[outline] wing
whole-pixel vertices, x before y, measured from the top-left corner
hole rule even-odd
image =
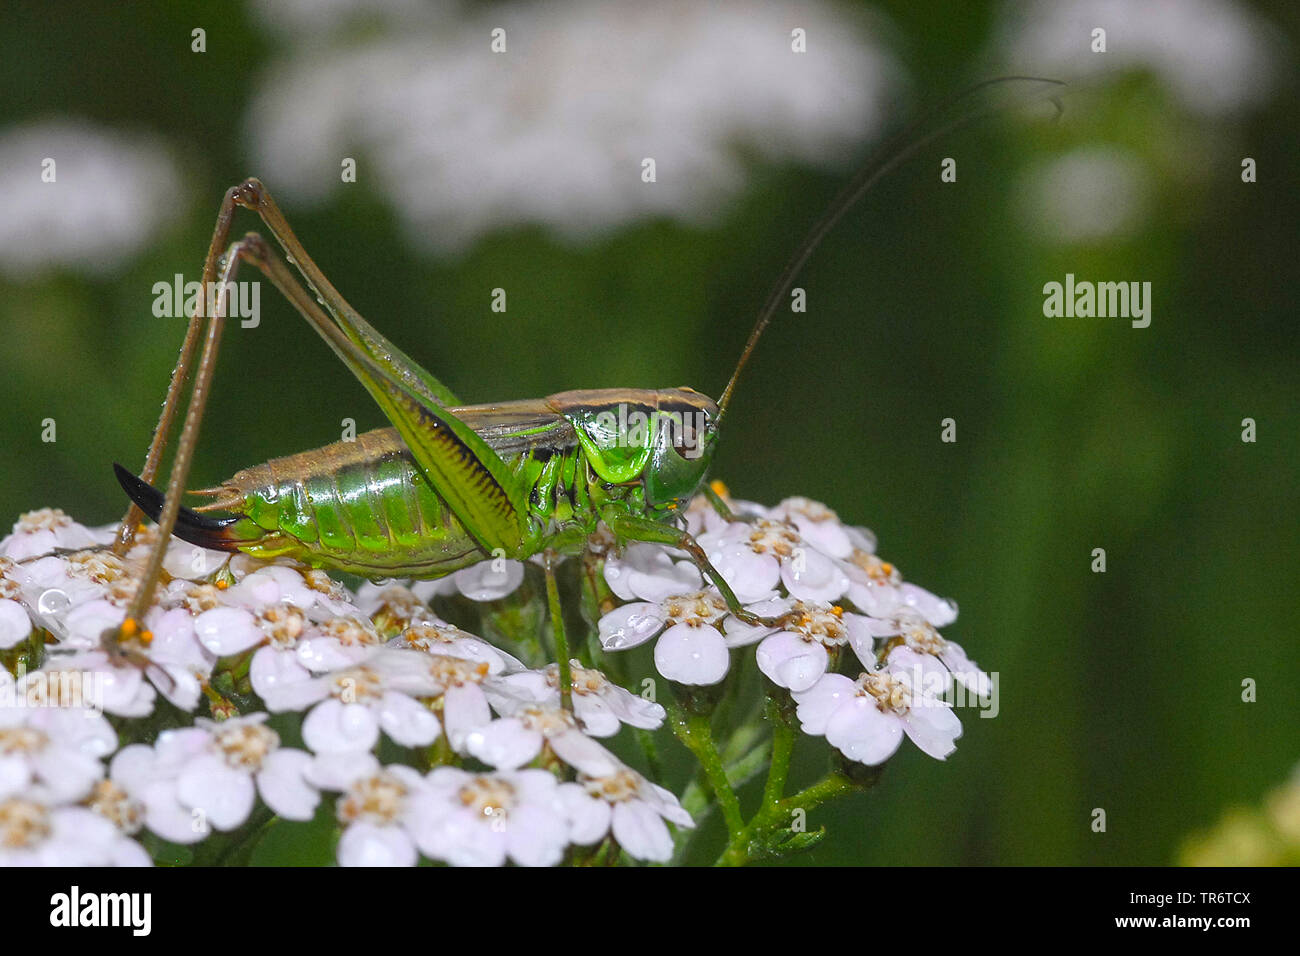
[[[502,458],[511,458],[543,448],[558,452],[577,445],[577,437],[569,421],[549,408],[545,400],[521,400],[508,402],[457,407],[450,410],[458,419],[473,430],[494,451]]]

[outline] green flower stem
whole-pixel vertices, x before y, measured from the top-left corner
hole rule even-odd
[[[653,734],[649,731],[644,729],[635,729],[635,735],[645,760],[647,769],[651,778],[656,781],[662,779],[664,775]]]
[[[716,863],[721,866],[742,866],[751,861],[753,847],[769,834],[786,828],[791,814],[798,809],[809,810],[829,800],[861,788],[842,773],[832,772],[816,783],[786,799],[766,804],[738,834],[734,834],[727,849]]]
[[[766,808],[780,801],[784,793],[796,737],[796,730],[789,720],[785,708],[775,699],[769,698],[766,709],[773,728],[772,751],[768,774],[764,788],[762,807]]]
[[[572,679],[569,649],[564,626],[561,602],[553,563],[554,557],[553,553],[548,551],[545,556],[546,587],[559,673],[559,685],[562,709],[572,714]]]
[[[697,759],[719,803],[729,832],[734,839],[746,828],[740,805],[713,739],[709,716],[705,714],[686,715],[674,705],[670,713],[670,721],[675,734]]]

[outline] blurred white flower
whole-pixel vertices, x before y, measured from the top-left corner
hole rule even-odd
[[[1041,163],[1024,174],[1018,188],[1021,217],[1037,232],[1061,242],[1085,243],[1129,235],[1146,219],[1152,191],[1152,172],[1144,162],[1126,150],[1115,146],[1091,145],[1081,147]]]
[[[172,221],[182,207],[180,179],[165,147],[153,138],[107,130],[85,122],[67,120],[0,129],[0,187],[6,199],[5,215],[0,218],[0,271],[17,278],[34,277],[53,269],[67,268],[103,274],[116,268],[157,237],[158,230]],[[42,180],[49,161],[54,160],[52,183]]]
[[[0,867],[58,866],[63,867],[148,866],[152,863],[140,845],[122,834],[114,824],[91,809],[73,806],[51,807],[23,798],[0,800]]]
[[[447,9],[453,9],[457,5],[449,0],[254,0],[253,10],[268,27],[289,39],[303,41],[344,28],[354,27],[369,22],[381,22],[390,26],[426,24]]]
[[[20,796],[46,803],[62,803],[83,799],[104,775],[101,759],[114,751],[118,746],[117,734],[102,714],[80,708],[56,707],[0,706],[0,800]]]
[[[419,859],[412,833],[416,804],[426,796],[427,786],[419,773],[408,767],[397,765],[381,768],[373,756],[368,754],[356,763],[335,788],[342,791],[336,806],[337,819],[345,827],[336,850],[340,866],[414,866]]]
[[[745,183],[742,155],[828,166],[840,164],[878,129],[896,72],[895,65],[841,8],[821,1],[791,7],[771,0],[639,3],[634,0],[575,0],[567,3],[503,3],[427,25],[399,14],[387,31],[299,43],[262,81],[247,126],[254,167],[280,194],[298,203],[322,202],[340,183],[343,157],[358,159],[358,181],[368,182],[390,201],[415,243],[437,250],[458,250],[489,231],[523,223],[542,223],[564,237],[587,239],[641,218],[665,216],[693,223],[707,222]],[[793,53],[791,31],[806,30],[806,52]],[[506,53],[492,52],[492,30],[505,30]],[[642,182],[642,161],[655,159],[656,182]],[[321,13],[327,20],[339,20],[334,0]]]
[[[995,58],[1020,73],[1028,72],[1065,80],[1149,69],[1186,110],[1208,116],[1223,116],[1262,100],[1276,85],[1277,44],[1264,21],[1242,3],[1229,0],[1019,0],[1005,5],[1001,25],[995,29]],[[1092,51],[1092,31],[1098,27],[1106,31],[1106,53]]]

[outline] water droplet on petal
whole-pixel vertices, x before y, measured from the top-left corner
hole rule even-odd
[[[67,594],[59,588],[51,588],[44,591],[38,599],[38,611],[44,615],[56,615],[68,608],[71,602]]]

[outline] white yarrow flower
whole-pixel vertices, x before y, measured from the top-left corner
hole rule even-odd
[[[807,690],[793,694],[802,728],[808,735],[825,736],[830,744],[850,759],[869,765],[880,764],[895,753],[905,733],[924,753],[942,760],[955,749],[955,741],[962,733],[961,724],[949,705],[931,688],[915,681],[915,673],[907,667],[891,663],[881,670],[862,673],[856,681],[841,674],[826,674]]]
[[[571,696],[574,713],[584,733],[598,737],[614,736],[623,724],[642,729],[655,729],[661,726],[666,716],[664,708],[657,703],[634,694],[610,680],[599,670],[584,667],[574,658],[570,662]],[[486,689],[491,704],[498,713],[508,716],[514,715],[521,708],[535,707],[548,708],[558,707],[561,702],[559,664],[549,664],[544,668],[508,674],[493,681]]]
[[[123,835],[114,824],[92,810],[77,806],[49,806],[29,799],[15,797],[0,800],[0,867],[69,867],[148,866],[152,863],[144,850],[133,840]]]
[[[694,828],[694,821],[671,792],[649,781],[634,771],[620,766],[610,773],[598,776],[583,774],[576,783],[564,783],[559,786],[559,798],[570,819],[572,842],[581,845],[593,845],[611,832],[621,848],[634,858],[656,862],[669,862],[673,851],[673,839],[665,824],[665,819],[679,827]]]
[[[569,823],[558,798],[558,781],[549,771],[532,769],[478,775],[452,766],[433,769],[426,779],[429,798],[421,802],[416,810],[414,828],[417,844],[425,855],[458,866],[503,866],[508,860],[522,866],[551,866],[560,862],[569,841]]]

